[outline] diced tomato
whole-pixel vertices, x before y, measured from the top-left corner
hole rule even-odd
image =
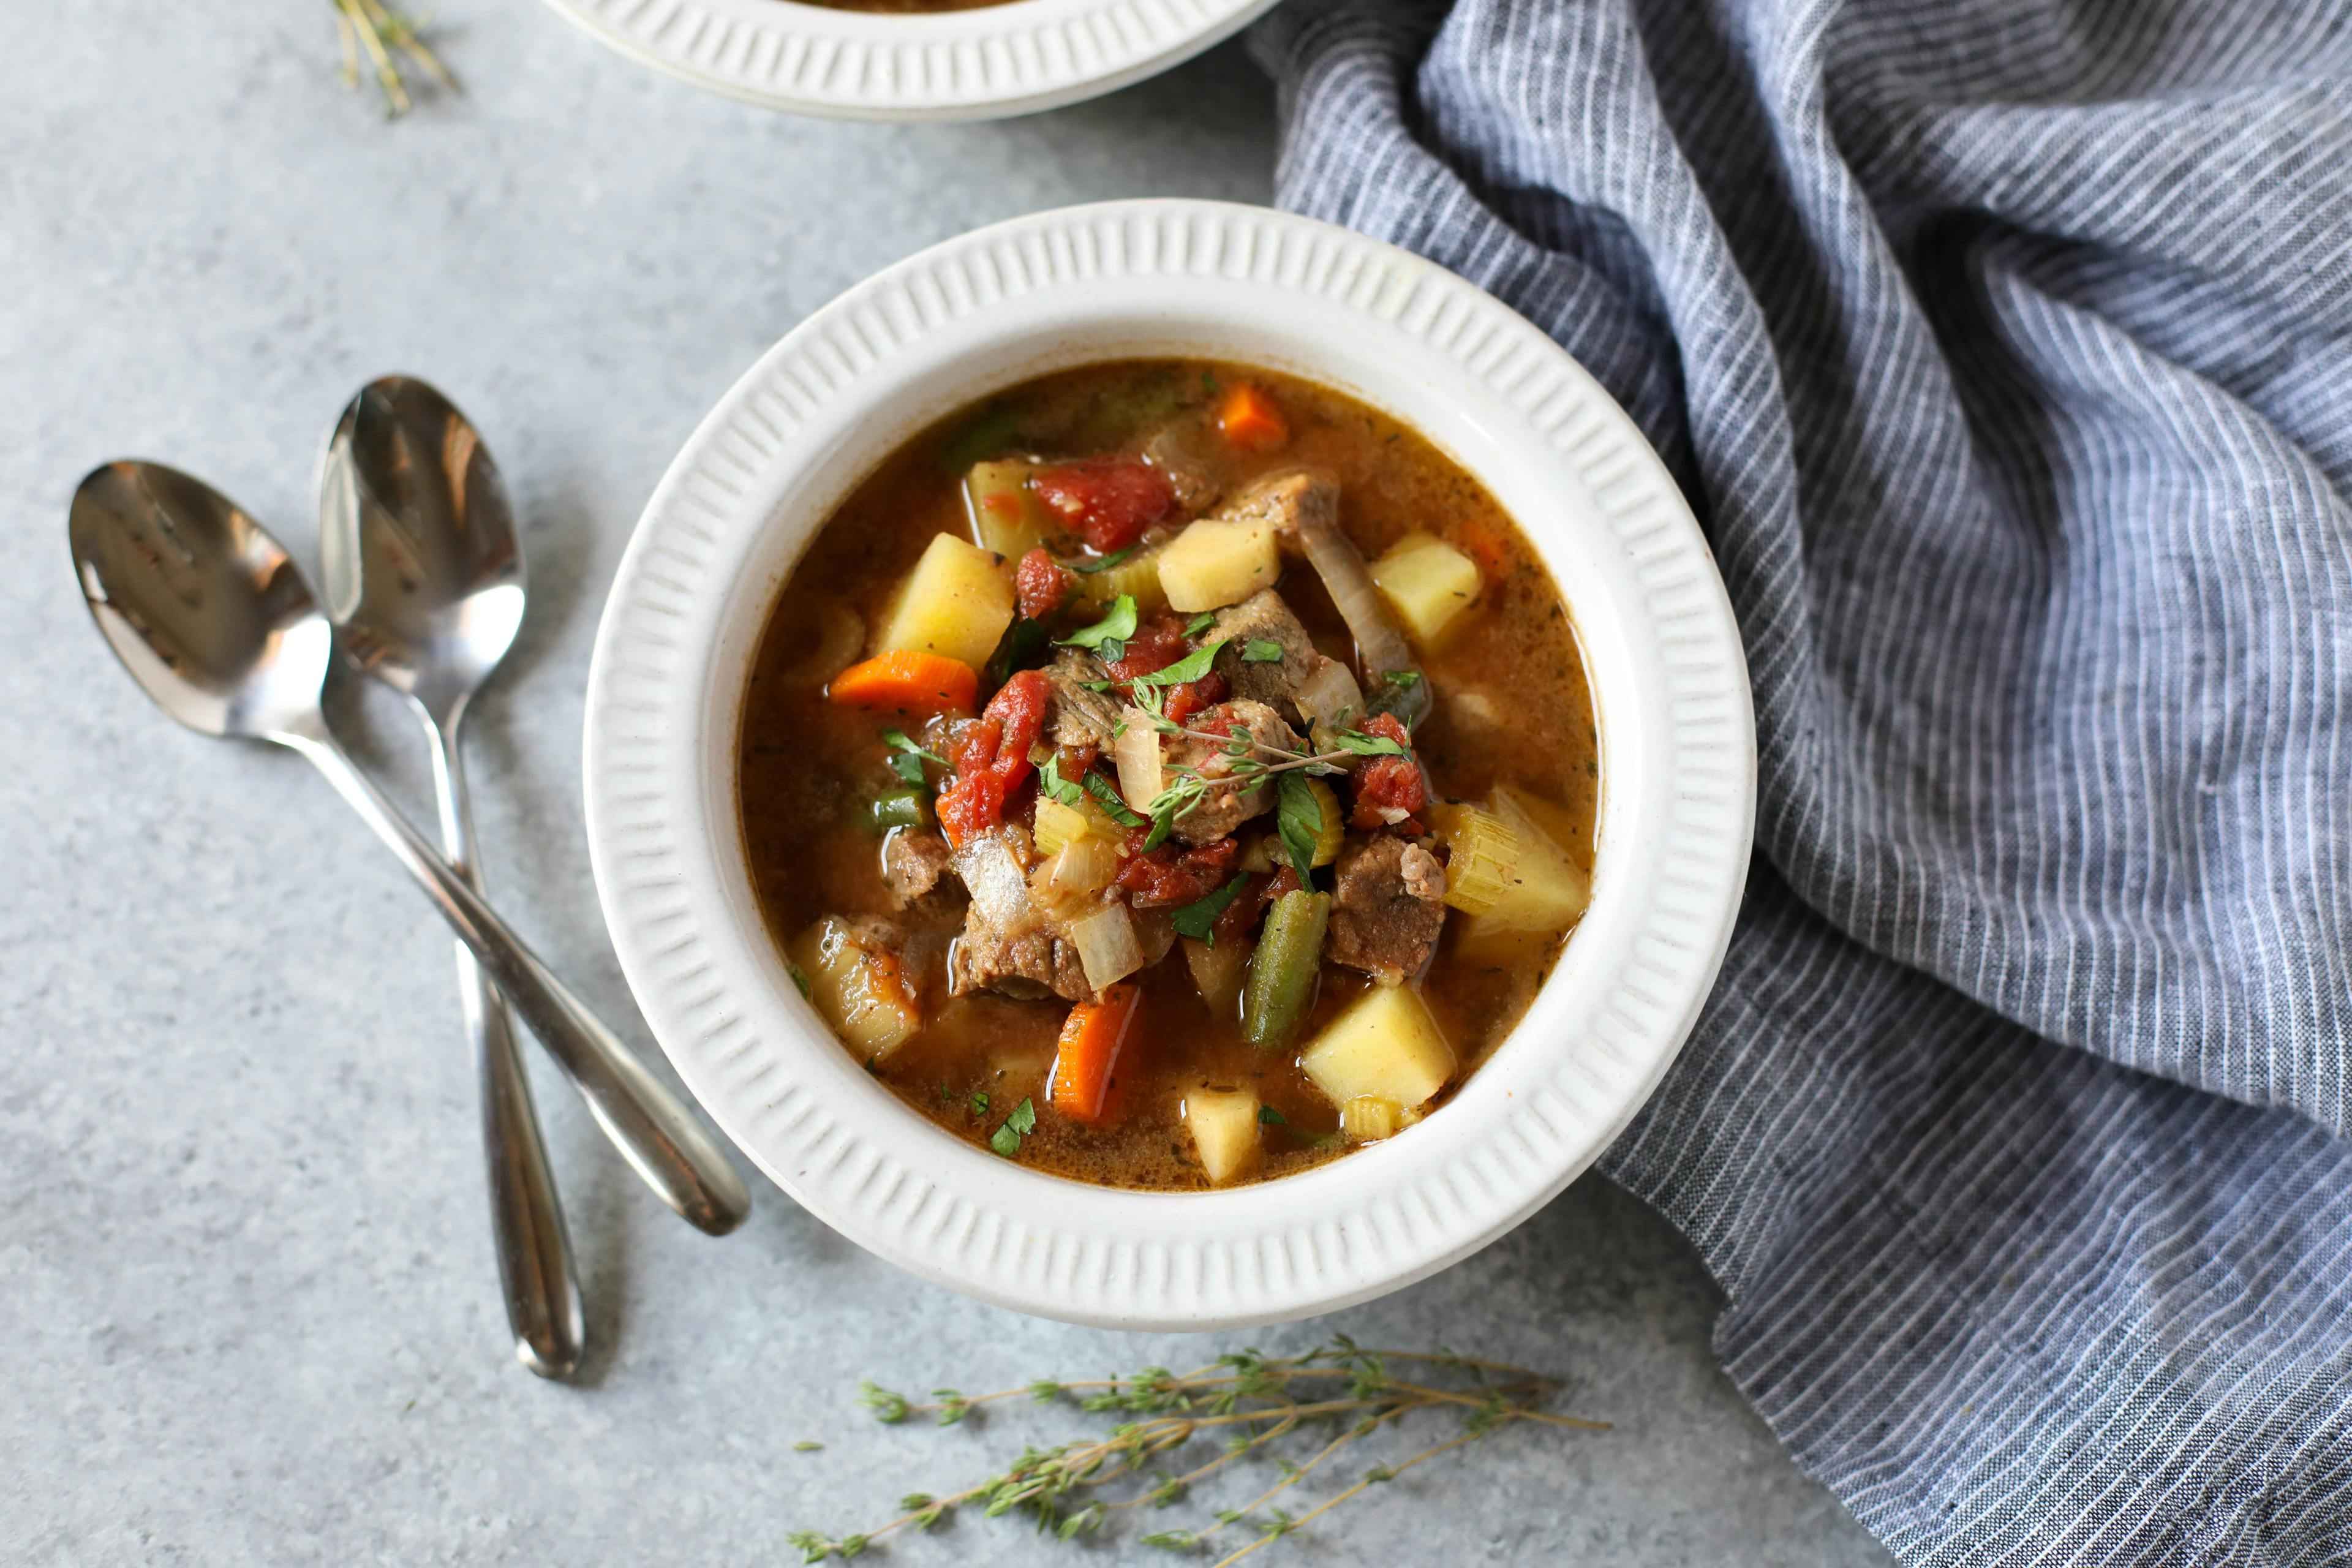
[[[1107,667],[1111,679],[1123,683],[1141,675],[1153,673],[1183,658],[1190,649],[1181,622],[1171,616],[1160,616],[1141,625],[1126,644],[1122,657]]]
[[[1028,754],[1042,732],[1052,688],[1042,672],[1029,669],[1013,675],[990,701],[980,719],[959,736],[950,760],[955,775],[938,798],[937,810],[943,832],[956,847],[1001,824],[1008,800],[1034,771]]]
[[[1038,468],[1033,476],[1033,489],[1042,502],[1097,551],[1112,552],[1134,543],[1145,531],[1173,510],[1175,495],[1162,472],[1138,458],[1103,458]]]
[[[1132,905],[1139,908],[1165,907],[1191,903],[1228,881],[1239,853],[1239,842],[1229,837],[1198,847],[1183,849],[1169,843],[1129,859],[1118,874],[1118,885],[1130,890]]]
[[[1409,754],[1400,757],[1370,757],[1356,771],[1356,810],[1347,818],[1349,826],[1364,828],[1398,827],[1412,820],[1414,814],[1429,804],[1429,781],[1422,775],[1421,763]],[[1381,718],[1394,725],[1396,721],[1382,713]],[[1364,732],[1375,733],[1368,724]]]
[[[1222,675],[1212,670],[1197,681],[1181,684],[1170,689],[1165,701],[1165,711],[1171,721],[1181,724],[1194,714],[1225,700],[1230,693],[1229,684]]]
[[[1016,593],[1021,614],[1031,620],[1043,620],[1058,611],[1069,597],[1076,585],[1074,574],[1057,562],[1043,547],[1033,549],[1022,556],[1015,570]]]
[[[1360,726],[1361,732],[1371,736],[1391,740],[1410,751],[1412,744],[1411,734],[1402,722],[1391,713],[1381,713],[1371,717]]]

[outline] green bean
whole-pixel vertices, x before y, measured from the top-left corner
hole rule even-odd
[[[1329,895],[1302,891],[1287,892],[1275,901],[1252,959],[1244,994],[1243,1026],[1245,1038],[1259,1048],[1279,1047],[1296,1033],[1314,1004],[1330,905]]]
[[[898,827],[919,827],[927,825],[929,815],[922,792],[912,789],[887,792],[869,801],[866,813],[866,826],[877,837]]]

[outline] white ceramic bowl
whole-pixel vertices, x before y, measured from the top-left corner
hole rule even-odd
[[[1407,253],[1316,221],[1240,205],[1160,199],[1078,207],[1018,219],[940,244],[848,290],[767,352],[702,422],[659,485],[628,546],[600,627],[591,678],[585,745],[586,814],[600,899],[627,979],[654,1032],[709,1115],[781,1187],[842,1234],[920,1276],[1024,1311],[1106,1326],[1201,1330],[1297,1318],[1370,1298],[1432,1273],[1498,1237],[1558,1193],[1622,1131],[1674,1058],[1717,973],[1740,897],[1750,839],[1755,767],[1749,691],[1732,613],[1701,534],[1668,474],[1630,422],[1581,368],[1524,320],[1464,280]],[[1188,354],[1255,363],[1332,384],[1410,423],[1483,479],[1547,558],[1580,631],[1599,712],[1603,785],[1592,905],[1523,1023],[1435,1114],[1400,1136],[1286,1179],[1213,1193],[1143,1193],[1084,1185],[1025,1168],[939,1130],[868,1076],[798,995],[756,910],[739,830],[735,747],[748,667],[779,584],[835,504],[913,431],[1003,386],[1077,362]]]
[[[549,0],[557,11],[625,55],[710,89],[763,106],[830,118],[901,121],[992,119],[1037,111],[1092,98],[1165,70],[1223,40],[1270,7],[1276,0],[1019,0],[959,12],[900,15],[840,10],[782,0]]]

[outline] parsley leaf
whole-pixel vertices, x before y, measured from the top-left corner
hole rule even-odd
[[[923,765],[926,761],[946,766],[945,759],[925,749],[900,730],[893,728],[883,731],[882,738],[893,750],[894,753],[888,760],[889,768],[904,783],[919,790],[927,782]]]
[[[1038,772],[1041,790],[1049,797],[1066,806],[1076,808],[1083,804],[1083,794],[1078,784],[1063,777],[1059,770],[1059,753],[1048,758]]]
[[[1213,923],[1234,900],[1246,879],[1246,873],[1236,876],[1224,886],[1174,911],[1171,921],[1179,935],[1206,942],[1213,947]]]
[[[1391,738],[1367,734],[1358,731],[1347,730],[1337,732],[1335,739],[1340,748],[1353,754],[1364,756],[1383,755],[1407,755],[1406,748]]]
[[[1119,825],[1131,827],[1142,826],[1145,819],[1129,808],[1108,779],[1090,771],[1083,779],[1084,787]]]
[[[1408,668],[1385,671],[1381,679],[1390,685],[1402,689],[1410,689],[1420,684],[1423,678],[1420,670]]]
[[[1277,828],[1284,845],[1302,882],[1310,886],[1315,852],[1324,828],[1323,806],[1305,777],[1296,772],[1285,772],[1278,776]]]
[[[1103,619],[1060,640],[1062,644],[1096,650],[1108,659],[1114,659],[1120,655],[1109,652],[1105,645],[1117,644],[1122,654],[1126,641],[1132,637],[1138,627],[1137,604],[1132,595],[1120,595],[1112,603]]]
[[[1033,1099],[1025,1097],[992,1136],[990,1142],[991,1148],[1001,1156],[1010,1158],[1018,1153],[1024,1136],[1034,1131],[1036,1120]]]
[[[1120,563],[1135,553],[1140,545],[1137,543],[1129,545],[1094,561],[1083,563],[1072,562],[1064,563],[1069,570],[1081,574],[1093,574],[1105,571]]]
[[[1225,645],[1224,639],[1206,645],[1161,669],[1135,677],[1129,685],[1168,687],[1200,679],[1209,672],[1216,655]]]
[[[1286,1124],[1286,1119],[1275,1108],[1265,1105],[1260,1105],[1257,1120],[1263,1124],[1281,1126]]]
[[[1215,611],[1204,611],[1193,617],[1184,627],[1185,636],[1189,638],[1198,638],[1213,625],[1217,617]]]
[[[882,739],[894,750],[945,766],[947,759],[924,748],[901,730],[893,728],[883,731]]]
[[[1246,663],[1278,663],[1285,658],[1285,650],[1279,642],[1270,639],[1249,639],[1244,648],[1240,658]]]
[[[990,1098],[986,1091],[975,1091],[968,1101],[971,1114],[975,1116],[984,1116],[989,1109]]]

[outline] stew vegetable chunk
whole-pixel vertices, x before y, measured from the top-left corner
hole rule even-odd
[[[1016,386],[919,436],[882,465],[828,521],[773,607],[743,705],[739,790],[752,882],[798,994],[877,1079],[930,1120],[995,1157],[1108,1184],[1191,1189],[1278,1176],[1406,1131],[1442,1105],[1521,1016],[1589,902],[1599,747],[1576,637],[1555,584],[1485,489],[1415,433],[1336,393],[1290,377],[1224,363],[1151,360],[1092,366]]]

